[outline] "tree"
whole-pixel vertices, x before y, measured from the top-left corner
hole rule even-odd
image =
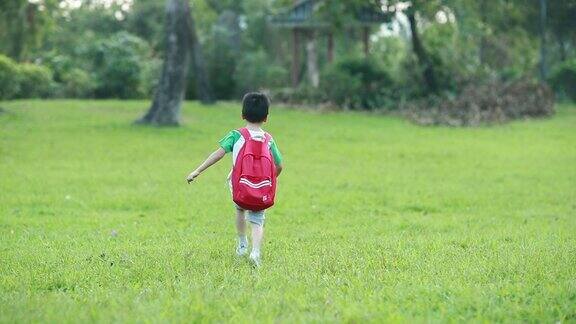
[[[430,56],[424,47],[420,38],[417,21],[416,20],[416,14],[418,11],[415,3],[406,10],[406,14],[410,25],[412,47],[415,54],[422,69],[423,77],[429,90],[432,92],[437,92],[439,88],[435,71]]]
[[[143,117],[136,121],[136,123],[164,126],[174,126],[179,124],[180,112],[186,86],[186,79],[191,53],[194,70],[197,75],[197,87],[201,100],[205,103],[211,103],[212,99],[200,46],[196,34],[194,22],[190,12],[188,0],[168,0],[166,7],[166,24],[165,57],[160,79],[151,107]]]
[[[188,30],[189,44],[187,49],[191,50],[193,70],[196,74],[196,86],[198,97],[203,104],[213,104],[215,101],[210,84],[203,54],[201,44],[197,36],[195,23],[189,12],[186,16],[186,29]],[[186,4],[187,8],[188,4]]]
[[[54,18],[52,12],[57,10],[58,1],[54,0],[35,1],[21,0],[2,0],[0,3],[0,53],[4,53],[11,57],[17,61],[23,61],[28,59],[29,52],[34,49],[39,48],[45,35],[49,34],[53,26],[53,22]]]
[[[540,0],[540,17],[539,22],[540,22],[539,26],[540,36],[540,77],[542,81],[545,81],[547,77],[547,69],[546,62],[547,58],[546,43],[546,32],[547,0]]]
[[[207,34],[210,40],[207,44],[206,50],[209,58],[207,65],[210,75],[215,76],[212,80],[211,84],[215,94],[218,98],[227,99],[233,98],[236,93],[236,84],[234,79],[230,77],[236,69],[238,61],[242,56],[241,49],[241,40],[240,36],[241,32],[239,24],[240,15],[238,8],[235,6],[230,8],[226,8],[219,12],[216,21],[211,24],[211,28]]]
[[[563,1],[548,1],[547,6],[548,18],[546,26],[557,43],[558,49],[558,59],[562,62],[566,61],[569,57],[575,53],[576,37],[576,10],[576,0],[565,0]]]

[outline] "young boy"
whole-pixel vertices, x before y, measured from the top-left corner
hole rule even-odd
[[[236,255],[241,256],[247,254],[248,248],[248,243],[246,233],[246,219],[251,223],[252,235],[252,250],[249,257],[256,267],[260,265],[260,250],[262,242],[264,227],[265,211],[255,211],[245,210],[236,205],[236,225],[238,236],[238,243],[236,249]],[[243,99],[242,108],[242,117],[246,122],[246,127],[252,138],[264,138],[266,133],[261,127],[267,120],[269,109],[269,100],[264,94],[255,92],[246,94]],[[233,165],[235,164],[238,154],[246,141],[238,130],[231,130],[224,138],[219,141],[219,148],[215,151],[195,170],[188,175],[187,182],[190,183],[204,171],[217,162],[227,153],[232,152]],[[269,148],[274,160],[276,167],[276,177],[282,172],[282,158],[277,146],[272,138],[269,142]],[[231,190],[231,171],[228,177],[228,183]]]

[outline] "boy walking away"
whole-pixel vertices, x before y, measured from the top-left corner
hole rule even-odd
[[[248,242],[246,232],[246,219],[251,224],[252,240],[252,250],[249,257],[256,267],[260,266],[261,260],[260,252],[264,231],[265,210],[274,204],[277,176],[282,172],[282,158],[277,146],[271,135],[263,130],[262,126],[267,120],[270,102],[264,94],[255,92],[246,94],[243,99],[242,108],[242,117],[246,122],[246,126],[240,129],[230,131],[224,138],[219,141],[219,148],[210,155],[201,165],[188,175],[186,181],[190,183],[208,168],[216,163],[227,153],[232,152],[233,169],[228,176],[228,182],[236,209],[236,225],[238,236],[238,243],[236,249],[236,254],[241,257],[248,253]]]

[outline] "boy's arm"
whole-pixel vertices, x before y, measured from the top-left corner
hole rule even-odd
[[[220,147],[215,151],[198,167],[187,176],[186,180],[189,184],[190,183],[205,170],[223,158],[226,153],[224,149]]]
[[[282,171],[283,169],[283,161],[282,156],[275,142],[275,141],[272,140],[270,149],[273,156],[274,162],[276,166],[276,177],[278,177]]]

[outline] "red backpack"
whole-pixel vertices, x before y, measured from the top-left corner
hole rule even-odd
[[[252,138],[247,128],[242,128],[238,130],[244,138],[245,143],[238,153],[232,172],[232,183],[233,201],[240,207],[247,210],[258,211],[271,207],[274,203],[276,188],[276,167],[270,149],[271,136],[266,132],[264,139],[260,138]]]

